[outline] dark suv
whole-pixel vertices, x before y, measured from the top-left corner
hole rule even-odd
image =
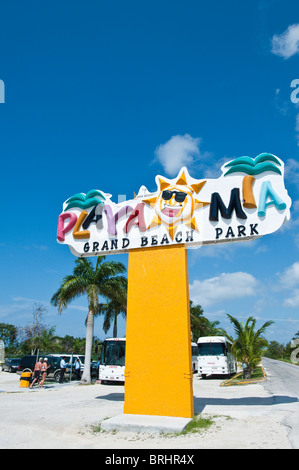
[[[2,371],[15,372],[18,370],[18,367],[20,363],[20,359],[14,358],[9,359],[9,358],[5,360],[5,362],[1,365]]]
[[[42,354],[38,357],[46,358],[48,359],[47,363],[51,366],[47,373],[47,378],[53,378],[57,383],[59,380],[61,371],[60,366],[61,357],[54,357],[50,355],[42,355]],[[27,355],[22,358],[17,371],[17,374],[20,375],[24,372],[33,372],[36,363],[38,358],[35,356]]]

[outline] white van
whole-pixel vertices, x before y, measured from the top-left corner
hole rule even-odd
[[[85,356],[84,355],[72,354],[68,353],[52,354],[51,353],[47,355],[49,356],[56,357],[65,357],[65,362],[71,366],[73,366],[77,358],[78,360],[79,358],[81,373],[84,369],[85,359]]]

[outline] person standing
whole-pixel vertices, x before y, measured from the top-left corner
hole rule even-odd
[[[36,363],[34,369],[34,373],[33,380],[29,388],[32,389],[35,382],[38,382],[39,378],[41,374],[42,363],[43,359],[41,357]]]
[[[60,367],[61,371],[60,376],[59,383],[63,383],[64,376],[66,369],[67,365],[65,361],[65,356],[63,356],[60,362]]]
[[[77,380],[80,380],[81,376],[80,371],[81,373],[81,367],[79,359],[77,358],[74,365],[74,369],[76,376]]]
[[[42,364],[41,371],[42,379],[39,385],[40,388],[43,388],[43,385],[47,374],[47,370],[52,366],[47,364],[48,359],[46,358],[45,358]]]

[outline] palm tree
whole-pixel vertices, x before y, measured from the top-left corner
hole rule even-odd
[[[261,336],[270,325],[275,322],[271,321],[266,322],[256,331],[254,330],[257,320],[250,316],[246,321],[247,322],[241,324],[238,320],[231,315],[227,314],[227,315],[234,326],[234,330],[237,336],[235,340],[231,337],[223,330],[220,331],[232,342],[232,351],[236,356],[238,361],[242,362],[245,366],[245,376],[249,379],[254,369],[260,362],[264,350],[268,345],[268,341]]]
[[[49,328],[49,330],[45,330],[40,333],[40,335],[33,338],[32,343],[35,347],[35,348],[45,352],[49,351],[56,346],[58,338],[55,334],[55,331],[56,327],[54,326]]]
[[[105,257],[97,257],[96,267],[88,258],[78,258],[75,262],[75,266],[73,270],[73,274],[64,277],[60,287],[53,296],[51,300],[52,305],[58,307],[59,314],[75,299],[82,295],[87,295],[88,303],[88,314],[86,320],[86,333],[85,356],[85,363],[84,372],[81,379],[81,383],[87,384],[91,384],[91,378],[90,369],[92,345],[94,330],[94,316],[100,313],[101,304],[99,302],[99,296],[104,296],[109,298],[115,285],[114,279],[117,277],[125,279],[117,274],[123,273],[127,270],[122,263],[114,261],[104,262]]]
[[[204,311],[200,305],[194,305],[192,300],[189,301],[190,307],[190,314],[191,330],[192,340],[197,341],[199,337],[217,335],[218,333],[218,329],[219,321],[210,321],[205,317],[203,315]]]
[[[127,305],[127,278],[117,278],[111,279],[111,291],[109,294],[110,299],[111,299],[108,303],[100,305],[100,313],[104,314],[104,319],[103,328],[105,333],[107,333],[113,322],[113,338],[117,337],[117,318],[120,313],[124,318],[126,317]]]
[[[189,300],[190,310],[190,316],[191,330],[192,340],[195,341],[201,336],[205,336],[206,329],[209,323],[207,319],[203,315],[204,311],[200,305],[194,305],[192,300]]]

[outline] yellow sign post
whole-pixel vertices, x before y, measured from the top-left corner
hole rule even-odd
[[[158,247],[149,249],[133,250],[129,252],[127,323],[127,339],[125,373],[125,395],[124,414],[133,414],[181,417],[191,418],[194,414],[192,379],[191,346],[187,251],[184,245],[164,247]]]

